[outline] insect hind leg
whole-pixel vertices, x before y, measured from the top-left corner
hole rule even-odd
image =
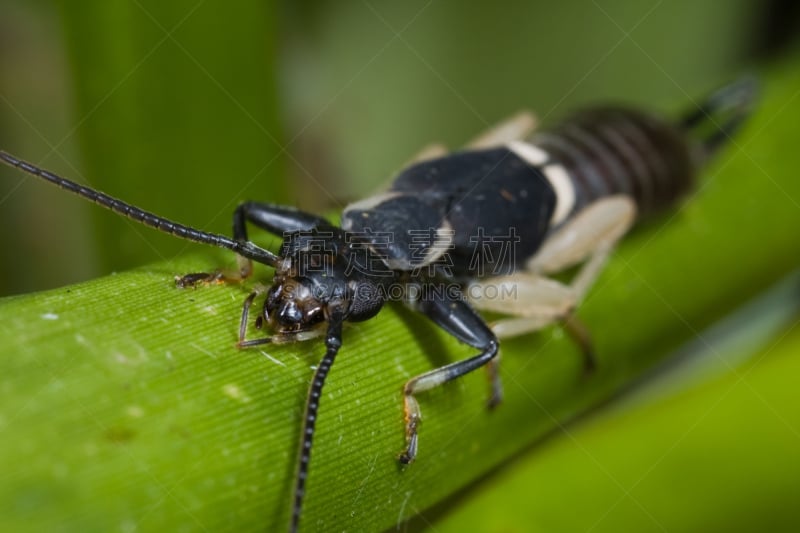
[[[512,337],[536,331],[560,321],[567,332],[580,347],[584,358],[584,368],[590,372],[596,365],[590,336],[587,329],[573,313],[591,287],[607,261],[612,249],[633,223],[636,213],[635,203],[627,196],[613,196],[596,202],[585,209],[552,235],[536,255],[529,260],[524,271],[475,282],[468,286],[467,293],[474,308],[512,316],[498,320],[490,326],[499,339]],[[569,284],[545,276],[581,263],[584,263]]]

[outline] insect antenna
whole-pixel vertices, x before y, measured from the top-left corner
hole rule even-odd
[[[325,355],[317,366],[308,394],[304,414],[297,473],[295,480],[294,500],[292,508],[291,522],[289,529],[290,533],[297,533],[304,497],[312,444],[322,390],[327,376],[332,366],[341,344],[341,317],[334,317],[329,324],[326,344],[327,348]]]
[[[231,250],[249,259],[278,268],[283,260],[278,256],[249,242],[236,241],[222,235],[207,232],[178,223],[151,213],[101,192],[59,176],[30,163],[20,159],[0,150],[0,160],[8,165],[19,169],[29,174],[45,180],[59,187],[100,205],[118,214],[165,233],[191,241]]]

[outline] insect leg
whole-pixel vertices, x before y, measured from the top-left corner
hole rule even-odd
[[[310,230],[316,227],[330,225],[326,220],[315,215],[304,212],[292,207],[251,201],[241,203],[236,209],[233,218],[233,237],[236,242],[244,243],[248,241],[246,223],[249,222],[271,233],[282,237],[287,233]],[[238,282],[249,277],[252,272],[252,260],[237,254],[237,271],[227,271],[219,270],[208,273],[191,273],[175,279],[179,287],[195,286],[200,283],[221,282]]]
[[[508,142],[522,140],[529,136],[535,129],[537,124],[537,120],[534,114],[529,111],[521,111],[481,134],[469,142],[465,147],[469,149],[480,149],[497,147],[504,145]]]
[[[590,371],[594,366],[594,359],[588,334],[571,313],[575,309],[577,296],[571,287],[552,279],[525,272],[521,272],[506,276],[498,277],[470,284],[466,289],[471,302],[477,309],[515,316],[501,319],[491,324],[492,331],[501,339],[513,337],[539,330],[553,323],[561,321],[565,328],[581,347],[585,366]]]
[[[417,393],[428,390],[459,377],[491,362],[497,354],[498,344],[496,337],[488,326],[476,312],[459,295],[449,294],[440,297],[434,297],[415,302],[416,308],[444,330],[461,341],[481,350],[477,355],[424,373],[409,380],[403,388],[406,431],[406,448],[399,456],[400,463],[407,464],[415,459],[418,449],[418,431],[421,415],[419,405],[415,397]],[[495,378],[489,403],[493,406],[499,399],[493,395],[499,394],[499,379],[494,368]]]
[[[579,304],[601,271],[616,242],[627,232],[635,217],[635,206],[628,197],[617,196],[601,200],[588,207],[548,239],[537,254],[527,264],[528,270],[471,283],[467,288],[467,294],[476,308],[514,316],[514,318],[502,319],[492,324],[492,329],[499,338],[513,337],[538,330],[557,321],[562,321],[566,330],[581,347],[586,369],[591,370],[595,363],[588,331],[572,313]],[[585,260],[585,263],[568,285],[542,275],[556,272]]]
[[[540,273],[554,273],[579,263],[601,252],[607,255],[616,243],[631,228],[636,216],[636,205],[630,197],[623,195],[616,195],[604,198],[593,203],[582,210],[546,240],[538,252],[526,264],[526,269]],[[591,276],[581,273],[587,280],[583,282],[584,285],[591,281]],[[599,268],[595,268],[593,274],[599,273]]]
[[[476,308],[514,316],[516,317],[501,319],[491,324],[491,329],[500,339],[513,337],[536,331],[556,322],[561,322],[565,330],[581,348],[585,372],[591,372],[595,367],[595,359],[590,337],[587,330],[571,312],[575,309],[577,296],[572,287],[551,279],[523,272],[500,278],[492,278],[482,283],[473,283],[468,288],[470,300]]]
[[[238,204],[233,217],[233,236],[235,240],[248,241],[246,221],[275,235],[282,237],[287,233],[312,230],[317,227],[331,225],[328,221],[316,215],[304,212],[292,207],[251,201]]]
[[[528,272],[519,272],[512,274],[469,283],[466,290],[470,301],[477,309],[528,318],[534,318],[546,324],[565,316],[575,307],[577,302],[574,290],[569,286],[555,280]]]
[[[249,259],[237,254],[237,270],[223,269],[218,269],[212,272],[201,272],[191,273],[175,277],[175,282],[178,287],[183,288],[195,287],[200,284],[238,282],[248,278],[252,271],[252,261]]]
[[[445,156],[448,152],[446,146],[440,143],[433,143],[425,146],[411,158],[403,168],[412,164],[419,163],[425,161],[439,158]]]
[[[288,233],[300,231],[308,231],[321,226],[328,226],[329,222],[325,219],[292,207],[253,201],[247,201],[238,205],[233,215],[233,234],[234,240],[242,242],[248,241],[246,221],[275,235],[283,237]],[[252,261],[238,256],[237,260],[241,279],[248,277],[252,271]]]

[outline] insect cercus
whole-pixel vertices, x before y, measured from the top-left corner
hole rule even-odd
[[[253,260],[275,269],[271,288],[252,291],[244,304],[237,347],[323,338],[326,349],[311,382],[305,408],[290,528],[294,532],[299,524],[319,403],[325,380],[342,345],[342,324],[372,318],[389,299],[402,299],[449,334],[478,350],[475,355],[409,379],[403,387],[406,448],[398,455],[401,463],[412,463],[418,452],[420,409],[416,395],[486,365],[491,379],[489,406],[499,403],[502,393],[497,367],[498,339],[535,331],[558,320],[564,322],[583,348],[587,370],[594,365],[589,337],[571,314],[599,274],[611,250],[639,216],[669,205],[688,189],[698,168],[731,136],[750,111],[756,89],[755,80],[746,77],[713,93],[678,122],[668,121],[641,111],[622,107],[601,107],[579,112],[551,130],[533,133],[535,119],[524,111],[482,135],[459,151],[449,154],[437,146],[425,150],[396,177],[385,192],[347,206],[339,228],[323,218],[293,208],[247,201],[234,210],[232,239],[176,223],[49,172],[1,151],[2,161],[157,230],[192,241],[234,250],[240,259],[238,273],[194,273],[177,278],[178,287],[216,280],[241,280],[251,274]],[[268,338],[244,339],[250,306],[263,291],[266,297],[255,324],[260,328],[265,322],[274,333]],[[247,222],[284,238],[277,255],[248,241]],[[547,276],[579,264],[577,272],[567,284]],[[496,311],[506,317],[489,326],[478,311]]]

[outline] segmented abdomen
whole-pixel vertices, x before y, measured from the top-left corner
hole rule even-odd
[[[690,147],[682,131],[674,125],[634,110],[611,108],[590,109],[573,116],[554,128],[535,135],[531,142],[546,151],[551,161],[562,165],[572,181],[575,191],[575,203],[571,213],[576,213],[587,204],[604,196],[615,194],[626,194],[635,198],[640,214],[651,212],[672,202],[690,188],[694,172]]]

